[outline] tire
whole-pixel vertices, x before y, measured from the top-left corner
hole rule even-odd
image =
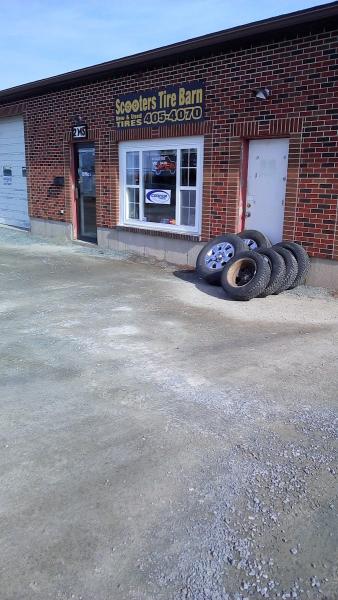
[[[276,252],[282,256],[285,262],[286,272],[284,280],[280,287],[273,294],[278,294],[290,288],[293,284],[298,274],[298,266],[297,261],[295,257],[291,251],[281,246],[277,245],[272,247]]]
[[[196,266],[196,270],[198,274],[209,283],[215,285],[220,284],[221,273],[227,262],[237,254],[247,248],[244,242],[235,234],[225,234],[214,238],[204,246],[197,257]]]
[[[292,289],[300,285],[304,284],[310,268],[310,260],[308,255],[305,249],[300,245],[295,242],[285,241],[287,242],[282,242],[277,245],[285,248],[292,252],[296,259],[298,264],[298,274],[292,285],[289,289]]]
[[[227,263],[221,274],[221,284],[224,290],[231,298],[236,300],[247,301],[258,296],[263,293],[270,280],[271,272],[268,258],[256,252],[252,252],[250,249],[239,253]]]
[[[268,248],[272,246],[271,242],[267,236],[261,232],[256,230],[244,230],[238,234],[245,242],[249,249],[254,250],[262,248]]]
[[[282,256],[273,248],[265,248],[259,249],[256,252],[267,257],[269,261],[271,272],[270,280],[267,286],[263,292],[258,297],[266,297],[275,293],[280,288],[283,283],[286,276],[286,267],[285,262]]]

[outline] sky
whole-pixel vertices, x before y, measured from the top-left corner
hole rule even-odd
[[[319,0],[212,0],[69,0],[0,0],[1,29],[0,38],[0,90],[95,64],[213,32],[258,20],[327,3]]]

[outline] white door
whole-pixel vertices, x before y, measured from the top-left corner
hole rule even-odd
[[[289,139],[265,139],[263,140],[253,140],[249,142],[249,151],[247,185],[245,229],[255,229],[261,231],[271,239],[272,243],[276,243],[282,240],[284,216],[285,197],[287,174]]]
[[[24,132],[23,117],[0,118],[0,223],[11,225],[23,228],[29,228],[30,224],[28,208],[25,151]]]

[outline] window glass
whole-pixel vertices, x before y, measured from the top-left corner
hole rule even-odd
[[[181,224],[188,226],[195,226],[196,208],[196,190],[181,190]]]
[[[197,156],[197,149],[182,149],[181,152],[181,178],[180,185],[186,187],[196,187]]]
[[[139,185],[139,151],[133,152],[127,152],[126,159],[126,177],[127,185]]]
[[[139,219],[139,189],[137,188],[127,188],[127,203],[128,217],[131,219]]]
[[[143,220],[155,223],[176,225],[176,174],[177,154],[176,150],[164,150],[157,150],[143,151],[143,184],[144,216]]]
[[[93,197],[96,197],[96,189],[95,166],[95,148],[87,147],[80,147],[78,157],[79,164],[78,169],[79,183],[82,195]]]

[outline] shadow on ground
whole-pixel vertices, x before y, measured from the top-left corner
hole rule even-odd
[[[233,302],[236,301],[226,294],[226,293],[220,285],[213,285],[209,284],[198,275],[195,269],[181,269],[173,272],[174,276],[184,281],[193,285],[200,291],[212,297],[213,297]]]

